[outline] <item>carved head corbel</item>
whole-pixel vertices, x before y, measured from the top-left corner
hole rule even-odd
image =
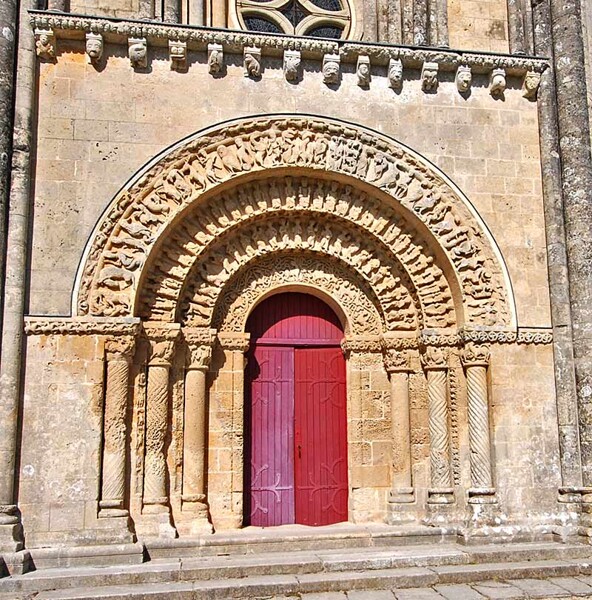
[[[133,68],[146,68],[147,64],[147,42],[146,38],[128,38],[128,55]]]
[[[472,82],[472,74],[470,66],[466,65],[460,65],[457,70],[455,80],[457,88],[460,93],[466,93],[470,90]]]
[[[402,86],[403,82],[403,64],[401,60],[392,58],[389,60],[388,73],[388,77],[389,85],[392,89],[396,90],[400,90]]]
[[[102,34],[90,33],[86,33],[86,47],[85,45],[86,52],[87,62],[91,64],[96,64],[100,62],[102,58],[104,49],[104,43]]]
[[[366,55],[360,55],[358,57],[356,73],[358,86],[363,87],[368,87],[370,83],[371,77],[370,58]]]

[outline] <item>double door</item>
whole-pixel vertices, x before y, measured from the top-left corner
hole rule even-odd
[[[345,362],[340,346],[289,345],[284,343],[256,343],[251,349],[247,367],[245,491],[246,518],[252,526],[270,526],[294,523],[316,526],[346,521],[348,510],[346,405],[346,385]]]

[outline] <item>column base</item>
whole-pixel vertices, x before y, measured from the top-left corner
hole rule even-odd
[[[192,519],[179,525],[179,532],[190,536],[197,536],[205,534],[210,534],[214,533],[214,529],[210,519],[209,511],[209,507],[207,503],[206,495],[201,495],[185,496],[182,497],[182,506],[181,510],[183,515]]]
[[[34,568],[31,556],[28,550],[23,550],[16,552],[8,552],[0,554],[0,578],[9,576],[20,575],[26,573]]]
[[[394,488],[390,491],[387,506],[387,510],[386,523],[390,525],[402,525],[414,523],[417,519],[414,488],[407,487],[405,488]]]
[[[23,528],[21,522],[20,513],[16,505],[0,505],[0,553],[12,553],[21,551],[24,547],[24,537]]]
[[[453,504],[455,503],[454,488],[433,488],[428,490],[428,496],[427,503],[434,505],[442,505]]]
[[[172,523],[169,506],[158,503],[159,504],[145,504],[142,510],[142,515],[136,524],[136,530],[138,534],[153,537],[153,536],[169,538],[177,538],[178,534],[176,529]]]
[[[497,504],[496,492],[496,488],[470,488],[468,491],[468,504]]]
[[[99,512],[95,527],[95,540],[97,543],[120,544],[134,543],[136,539],[131,518],[126,510],[124,515],[114,514],[110,514],[110,508]]]

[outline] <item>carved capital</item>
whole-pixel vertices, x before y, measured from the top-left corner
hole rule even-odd
[[[123,361],[127,362],[131,360],[135,348],[136,336],[124,335],[117,336],[108,338],[105,342],[105,349],[106,359],[109,361]]]
[[[245,353],[248,351],[249,347],[250,334],[246,333],[232,333],[222,333],[218,334],[218,341],[220,345],[224,350],[233,351],[239,351]]]
[[[352,336],[344,339],[341,344],[342,349],[348,356],[354,353],[378,353],[382,352],[382,346],[380,338],[376,337],[356,337]]]
[[[383,355],[385,369],[387,373],[406,372],[410,371],[409,352],[392,349],[385,349]]]
[[[144,331],[150,345],[149,360],[149,365],[154,366],[170,366],[171,361],[175,350],[175,345],[180,333],[180,329],[178,325],[144,325]]]
[[[461,354],[461,359],[465,367],[476,366],[486,366],[489,364],[490,356],[490,351],[488,346],[468,342],[465,346]]]
[[[36,53],[38,57],[48,60],[53,60],[56,55],[56,40],[55,35],[52,29],[35,29],[34,33],[35,37],[35,41]]]
[[[446,370],[448,367],[447,358],[448,360],[448,351],[444,348],[433,346],[427,346],[423,348],[421,355],[421,360],[424,370]]]
[[[212,347],[216,338],[216,330],[205,328],[183,328],[183,336],[188,346],[190,357],[189,369],[200,369],[204,370],[208,368],[211,360],[212,352]]]

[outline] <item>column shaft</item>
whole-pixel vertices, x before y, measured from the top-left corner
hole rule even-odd
[[[189,25],[201,26],[205,25],[205,7],[204,0],[190,0],[189,9]]]
[[[430,46],[445,47],[449,46],[448,27],[448,11],[447,0],[430,0],[429,9],[429,42]]]
[[[48,0],[48,10],[52,10],[64,12],[69,12],[69,0]]]
[[[589,416],[592,408],[592,360],[592,303],[589,298],[592,287],[592,202],[592,164],[589,121],[580,0],[550,0],[558,115],[559,141],[563,176],[562,181],[569,275],[574,356],[580,426],[583,482],[586,487],[592,483],[592,420]]]
[[[452,484],[450,468],[450,444],[448,422],[448,413],[446,371],[442,369],[430,369],[427,374],[428,386],[430,450],[431,484],[432,488],[450,488]]]
[[[164,0],[163,15],[163,21],[173,23],[181,23],[181,9],[180,0]]]
[[[139,18],[145,20],[150,20],[155,18],[155,0],[139,0]]]
[[[408,387],[408,373],[404,371],[391,373],[391,425],[393,448],[393,467],[392,490],[395,495],[397,490],[402,488],[407,490],[412,487],[410,432],[409,394]]]
[[[223,28],[227,27],[227,0],[211,0],[211,15],[212,21],[211,25],[214,27],[219,27]]]
[[[413,45],[429,45],[429,40],[428,27],[429,23],[428,2],[427,0],[415,0],[413,3]]]
[[[204,481],[206,462],[205,458],[206,448],[205,442],[206,436],[206,370],[201,368],[190,368],[187,372],[185,383],[185,418],[183,468],[183,501],[205,504],[206,498]]]

